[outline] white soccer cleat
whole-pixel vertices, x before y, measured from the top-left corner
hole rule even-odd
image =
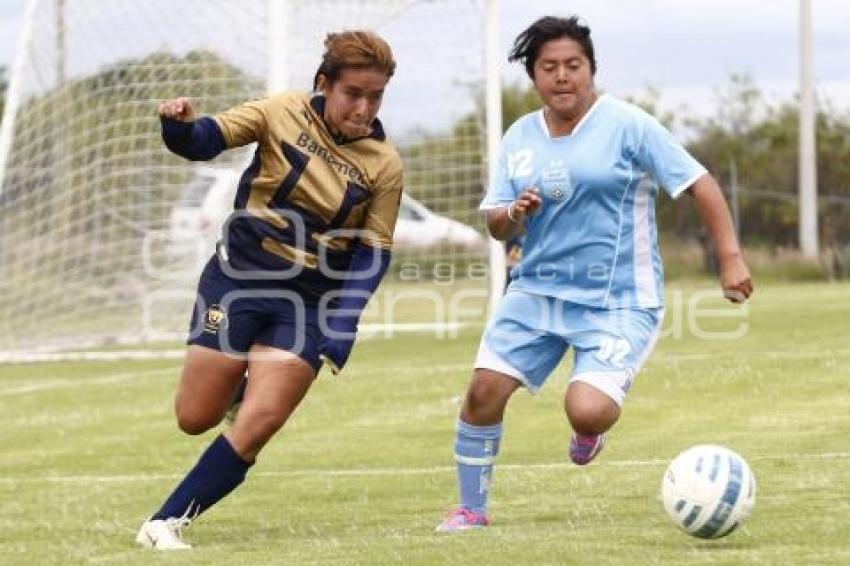
[[[148,520],[143,523],[135,539],[137,543],[145,547],[160,550],[178,550],[191,549],[192,545],[185,543],[182,539],[182,529],[189,525],[190,521],[185,518],[169,518],[162,520]]]

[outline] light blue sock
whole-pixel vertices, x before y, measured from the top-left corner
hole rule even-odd
[[[458,420],[455,449],[460,497],[460,506],[477,513],[486,513],[487,502],[493,469],[493,464],[498,453],[502,430],[502,423],[486,426],[474,426]]]

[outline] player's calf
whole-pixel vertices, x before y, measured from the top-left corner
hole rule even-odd
[[[243,376],[243,377],[238,385],[230,402],[226,413],[225,414],[224,420],[226,424],[231,425],[234,423],[237,415],[242,403],[247,385],[247,376]]]

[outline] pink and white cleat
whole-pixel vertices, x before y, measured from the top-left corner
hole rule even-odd
[[[585,465],[591,462],[597,456],[604,446],[605,442],[605,435],[581,435],[574,433],[571,438],[569,450],[569,456],[572,462],[578,465]]]
[[[476,513],[468,509],[462,507],[458,507],[449,512],[444,520],[439,524],[435,530],[438,533],[450,533],[485,527],[490,523],[486,515],[482,513]]]

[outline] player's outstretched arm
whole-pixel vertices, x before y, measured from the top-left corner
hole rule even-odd
[[[750,272],[746,264],[737,239],[731,217],[720,187],[710,174],[704,174],[687,190],[694,200],[701,219],[708,231],[717,254],[720,281],[725,297],[733,302],[741,303],[748,299],[753,291],[753,284]]]
[[[528,187],[522,191],[515,201],[508,206],[487,211],[486,217],[488,229],[494,239],[504,241],[513,238],[525,231],[524,226],[525,219],[538,211],[543,202],[536,187]]]
[[[163,140],[168,148],[174,153],[190,160],[197,161],[212,159],[226,148],[225,140],[215,120],[208,117],[197,119],[194,109],[189,99],[182,97],[162,102],[159,106],[159,113],[162,129]]]

